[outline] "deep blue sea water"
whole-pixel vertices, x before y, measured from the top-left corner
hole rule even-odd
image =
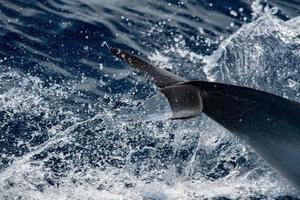
[[[95,199],[106,200],[133,199],[154,200],[179,199],[300,199],[300,194],[276,172],[257,156],[253,150],[210,119],[203,115],[195,119],[168,121],[158,119],[168,110],[157,110],[157,88],[140,77],[110,53],[107,47],[112,46],[132,51],[150,60],[154,64],[187,78],[215,81],[247,86],[270,92],[300,102],[300,0],[279,0],[261,1],[239,0],[67,0],[0,0],[0,199]],[[147,112],[141,111],[144,105]]]

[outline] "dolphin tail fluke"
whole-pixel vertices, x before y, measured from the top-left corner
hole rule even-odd
[[[154,82],[154,84],[160,88],[160,92],[167,98],[172,110],[172,119],[178,119],[189,118],[194,117],[198,115],[202,112],[202,103],[200,91],[199,89],[191,85],[187,84],[181,84],[187,82],[187,80],[159,67],[156,67],[139,57],[123,50],[116,48],[110,48],[110,51],[116,55],[117,57],[126,62],[132,67],[145,76],[145,77]]]
[[[115,54],[118,58],[126,62],[132,67],[137,70],[149,79],[155,83],[155,85],[161,88],[172,85],[187,81],[187,80],[161,68],[156,67],[139,57],[130,53],[125,51],[118,48],[110,48],[110,51]]]

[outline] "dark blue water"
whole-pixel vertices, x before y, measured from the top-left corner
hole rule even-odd
[[[127,66],[110,54],[107,47],[112,46],[132,51],[150,60],[155,64],[187,78],[231,83],[253,87],[295,100],[300,102],[300,2],[296,0],[280,1],[213,0],[209,1],[199,0],[172,1],[142,0],[48,0],[42,1],[0,0],[0,199],[193,199],[296,199],[300,197],[296,190],[256,155],[254,151],[204,115],[194,119],[182,121],[157,120],[166,110],[154,112],[156,102],[146,103],[149,108],[145,114],[139,109],[149,97],[157,101],[157,89],[129,70]]]

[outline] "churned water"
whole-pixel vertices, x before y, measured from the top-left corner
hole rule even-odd
[[[184,0],[180,1],[150,0],[0,0],[0,199],[31,199],[85,199],[98,200],[141,199],[146,200],[187,199],[299,199],[299,193],[256,155],[254,151],[223,128],[204,115],[193,119],[168,121],[170,110],[165,100],[153,85],[137,75],[107,51],[107,46],[113,46],[136,52],[147,58],[157,65],[189,79],[209,80],[253,87],[295,100],[300,102],[300,2],[296,0],[281,1],[219,0]]]

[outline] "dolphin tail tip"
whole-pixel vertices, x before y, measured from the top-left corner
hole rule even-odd
[[[112,47],[108,49],[117,57],[121,60],[126,62],[127,63],[133,68],[145,76],[145,77],[154,82],[155,85],[161,88],[179,83],[186,82],[187,80],[172,73],[164,69],[157,67],[153,65],[148,61],[139,57],[139,56],[133,54],[118,48]]]
[[[116,55],[119,55],[121,53],[121,49],[113,47],[108,47],[109,51]]]

